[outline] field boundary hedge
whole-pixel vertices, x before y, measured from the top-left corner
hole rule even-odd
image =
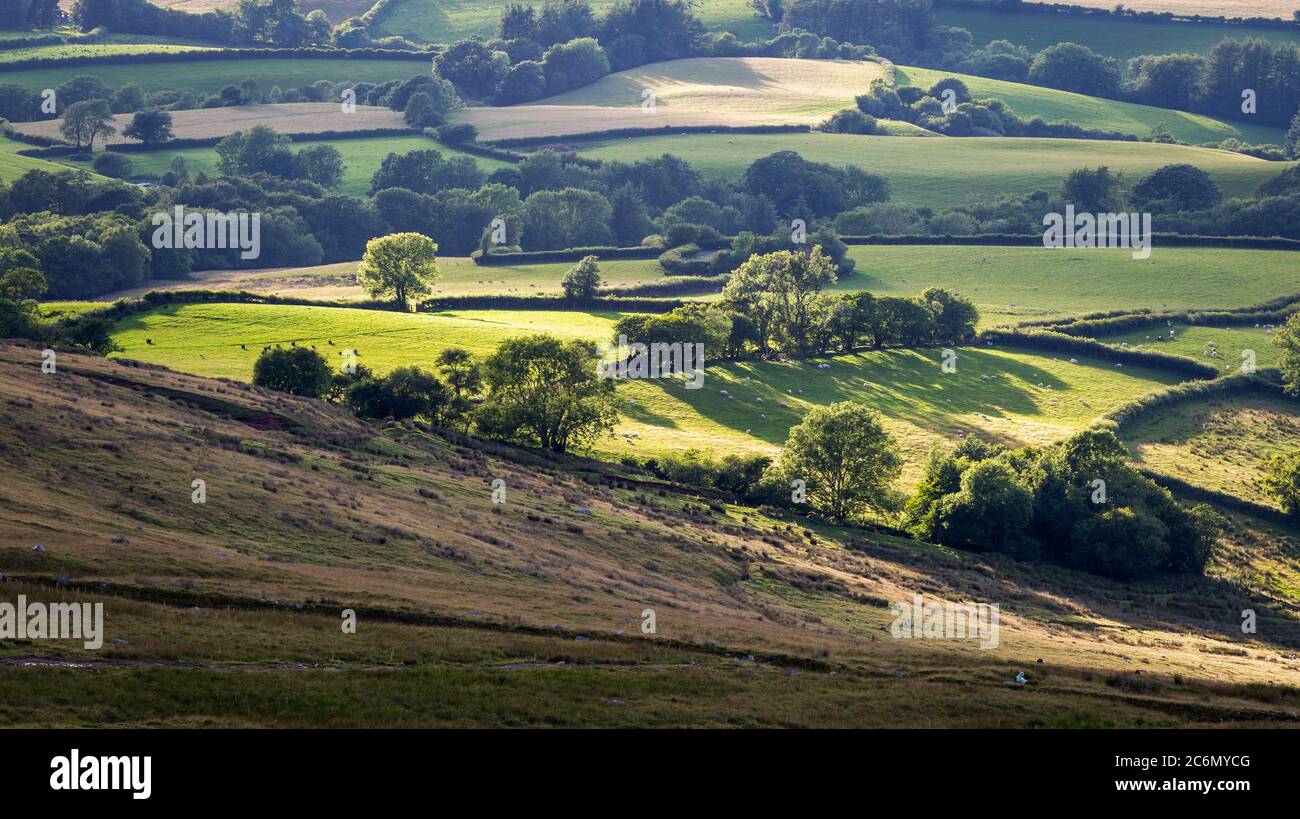
[[[1160,352],[1116,347],[1091,339],[1077,337],[1042,329],[1025,330],[1013,329],[991,329],[980,333],[976,339],[977,343],[991,343],[1032,348],[1050,352],[1069,353],[1104,359],[1117,363],[1171,371],[1191,379],[1210,380],[1218,378],[1220,374],[1216,368],[1191,358]]]
[[[914,234],[881,234],[840,236],[840,241],[847,245],[928,245],[1029,246],[1042,247],[1042,234],[996,234],[948,235]],[[1152,246],[1185,247],[1219,247],[1229,249],[1267,249],[1300,251],[1300,240],[1278,237],[1232,236],[1211,236],[1170,233],[1155,233],[1152,237]],[[1069,248],[1073,250],[1084,250],[1079,248]]]
[[[972,8],[1012,15],[1020,13],[1101,18],[1113,19],[1117,16],[1126,19],[1153,22],[1166,22],[1182,24],[1205,24],[1249,26],[1283,29],[1296,28],[1296,22],[1284,18],[1252,17],[1248,18],[1147,11],[1125,8],[1118,12],[1111,8],[1084,7],[1062,3],[1017,2],[1013,10],[992,3],[967,0],[934,0],[934,7]]]
[[[361,61],[368,60],[403,60],[412,62],[433,58],[440,50],[413,51],[409,50],[368,48],[356,49],[344,49],[313,47],[297,48],[212,48],[192,51],[133,53],[55,57],[39,57],[0,63],[0,78],[4,73],[33,68],[47,68],[65,66],[175,62],[193,62],[250,59],[349,59]]]
[[[1146,469],[1138,469],[1141,474],[1172,493],[1185,496],[1191,499],[1216,504],[1275,523],[1293,527],[1300,523],[1297,519],[1288,516],[1281,510],[1204,487],[1196,486],[1173,476]]]
[[[760,134],[769,133],[805,133],[811,131],[811,125],[787,124],[782,125],[734,126],[661,126],[653,128],[626,128],[571,134],[562,134],[532,137],[521,137],[480,140],[495,146],[524,148],[561,142],[582,142],[627,137],[684,135],[702,133]]]
[[[295,143],[383,137],[421,135],[418,128],[378,128],[349,131],[329,131],[280,134]],[[110,143],[103,149],[117,153],[137,153],[172,149],[176,150],[215,147],[225,136],[175,139],[160,143]],[[21,141],[45,140],[46,144],[42,148],[19,150],[18,154],[26,157],[41,158],[56,156],[65,156],[78,151],[75,147],[59,142],[50,142],[49,138],[26,135],[28,139]],[[20,132],[12,133],[22,136]]]
[[[98,42],[106,38],[110,32],[104,26],[99,26],[88,32],[63,35],[54,33],[33,35],[28,37],[5,39],[0,39],[0,50],[17,50],[25,48],[33,48],[51,45],[66,45]]]
[[[657,259],[662,252],[662,248],[636,246],[632,247],[592,246],[585,247],[538,251],[513,251],[498,253],[485,254],[479,249],[470,254],[470,258],[476,265],[493,266],[527,263],[562,262],[576,262],[589,255],[595,255],[601,259]]]
[[[1287,398],[1276,370],[1264,369],[1253,373],[1238,372],[1210,380],[1201,380],[1182,383],[1136,399],[1110,410],[1098,419],[1097,424],[1120,432],[1155,409],[1185,402],[1246,393],[1257,393],[1279,398]]]
[[[1148,309],[1087,314],[1078,317],[1062,319],[1034,320],[1017,324],[1020,329],[1036,327],[1067,335],[1094,338],[1158,325],[1162,323],[1173,322],[1196,326],[1225,327],[1241,326],[1253,323],[1284,323],[1291,314],[1300,311],[1300,293],[1282,297],[1254,306],[1208,310],[1152,311]]]

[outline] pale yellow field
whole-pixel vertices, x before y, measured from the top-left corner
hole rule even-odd
[[[836,111],[853,105],[854,97],[864,92],[873,80],[882,77],[885,69],[873,62],[763,58],[694,58],[665,62],[608,75],[593,84],[535,103],[519,106],[470,108],[458,112],[458,119],[474,124],[484,137],[491,139],[573,134],[632,127],[691,126],[730,126],[819,123]],[[647,91],[653,92],[654,110],[643,108]]]
[[[1290,19],[1297,6],[1294,0],[1132,0],[1123,4],[1125,8],[1141,12],[1165,12],[1177,14],[1251,18],[1256,17]],[[1113,9],[1117,4],[1111,0],[1071,0],[1070,5],[1092,8]]]
[[[382,107],[358,105],[352,113],[344,113],[340,103],[282,103],[176,111],[172,112],[174,136],[178,139],[198,139],[222,136],[266,124],[282,134],[304,134],[328,131],[353,131],[383,128],[408,128],[401,113]],[[60,138],[61,119],[14,124],[14,129],[23,133],[51,138]],[[132,114],[120,114],[113,117],[117,134],[111,138],[111,144],[139,142],[121,135],[132,119]]]

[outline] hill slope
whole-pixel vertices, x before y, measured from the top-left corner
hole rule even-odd
[[[872,62],[744,57],[740,58],[694,58],[657,63],[607,75],[590,85],[531,104],[492,108],[469,108],[457,113],[459,119],[476,125],[485,140],[569,134],[631,127],[768,125],[773,124],[817,124],[839,109],[852,106],[854,97],[885,73],[883,67]],[[654,93],[654,112],[642,110],[646,92]]]

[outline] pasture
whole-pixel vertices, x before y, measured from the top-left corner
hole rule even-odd
[[[1121,435],[1139,466],[1204,488],[1222,492],[1257,503],[1276,507],[1277,503],[1264,489],[1261,482],[1268,462],[1273,456],[1300,448],[1300,402],[1269,396],[1234,395],[1171,405],[1138,419],[1122,431]]]
[[[469,108],[458,112],[458,118],[476,126],[485,140],[570,134],[634,127],[797,124],[818,124],[836,111],[853,105],[853,99],[884,73],[883,66],[869,61],[744,58],[692,58],[658,63],[608,75],[589,85],[536,103],[499,108]],[[646,92],[654,94],[654,109],[648,112],[642,107]]]
[[[46,59],[133,54],[170,54],[193,51],[211,50],[218,47],[188,44],[148,43],[68,43],[60,45],[49,45],[29,48],[0,50],[0,67],[7,63],[36,58]]]
[[[861,401],[881,411],[907,455],[906,481],[913,482],[929,448],[940,441],[955,442],[961,434],[975,434],[1012,444],[1041,443],[1066,437],[1113,407],[1177,381],[1167,373],[1085,359],[1070,365],[1067,357],[1012,349],[973,347],[959,350],[957,374],[941,374],[938,350],[884,350],[798,362],[730,362],[709,365],[702,389],[693,390],[672,379],[627,382],[619,387],[621,417],[615,431],[595,447],[601,455],[653,456],[699,448],[714,454],[777,452],[790,428],[813,406],[843,400]],[[434,370],[437,353],[448,346],[464,347],[482,358],[506,338],[539,332],[597,342],[610,340],[616,313],[490,310],[415,314],[342,308],[237,304],[171,305],[129,316],[118,323],[112,337],[123,349],[120,356],[164,365],[183,372],[248,380],[263,346],[312,346],[339,361],[345,349],[358,349],[360,362],[379,373],[410,364]]]
[[[1163,325],[1127,333],[1100,337],[1099,340],[1112,344],[1127,343],[1130,347],[1183,355],[1216,367],[1225,375],[1241,370],[1246,359],[1243,355],[1250,351],[1258,368],[1277,367],[1280,361],[1280,350],[1272,343],[1273,333],[1269,328],[1249,326],[1245,327],[1217,327],[1175,324],[1167,327]],[[1175,335],[1172,340],[1156,341],[1158,335],[1167,338],[1170,331]]]
[[[345,113],[337,102],[246,105],[206,109],[181,110],[172,112],[174,137],[178,139],[199,139],[217,137],[263,125],[270,126],[280,133],[290,135],[318,133],[324,131],[346,132],[384,128],[408,128],[402,114],[384,107],[358,105],[352,112]],[[26,134],[58,139],[63,120],[59,119],[15,124],[14,130]],[[139,144],[138,140],[122,136],[132,119],[133,114],[117,114],[112,121],[117,131],[110,144]]]
[[[152,281],[143,286],[102,296],[101,301],[138,297],[151,290],[229,290],[327,301],[369,298],[355,280],[356,262],[341,262],[310,267],[213,271],[198,271],[186,279]],[[561,295],[563,277],[575,263],[557,262],[494,266],[478,266],[467,257],[442,257],[437,260],[439,278],[432,286],[432,296]],[[665,272],[655,259],[643,260],[606,260],[599,262],[604,286],[617,287],[648,283],[665,278]]]
[[[60,166],[52,162],[37,158],[19,156],[18,151],[33,147],[12,140],[0,135],[0,182],[10,181],[33,169],[52,171],[61,170]]]
[[[796,134],[697,134],[594,140],[574,144],[587,158],[631,162],[668,153],[685,159],[705,174],[738,181],[752,161],[779,151],[793,150],[809,160],[838,165],[854,165],[890,179],[893,201],[938,209],[983,202],[1006,196],[1021,196],[1036,189],[1056,192],[1070,169],[1105,165],[1124,174],[1130,184],[1164,164],[1193,163],[1210,174],[1228,196],[1251,194],[1261,183],[1284,170],[1291,163],[1276,163],[1224,151],[1187,146],[1134,142],[1023,138],[965,138],[919,139],[812,132]]]
[[[200,96],[214,94],[227,85],[238,85],[245,79],[254,79],[266,90],[277,85],[283,88],[296,88],[324,80],[333,82],[350,81],[378,83],[393,79],[403,80],[415,75],[429,73],[430,65],[428,58],[413,55],[409,58],[371,60],[367,59],[240,58],[188,61],[103,64],[0,70],[0,84],[16,84],[36,93],[47,88],[54,88],[71,77],[84,74],[96,76],[109,87],[115,89],[128,84],[139,84],[147,92],[165,90],[190,91]]]
[[[360,197],[367,194],[372,176],[389,153],[407,153],[414,150],[431,149],[438,150],[445,157],[467,155],[434,142],[420,135],[353,138],[328,141],[340,152],[345,166],[343,178],[338,191]],[[182,156],[189,164],[191,173],[203,172],[210,175],[218,175],[219,157],[213,147],[169,149],[164,148],[127,154],[133,165],[132,175],[157,175],[165,172],[175,156]],[[508,164],[501,161],[477,156],[471,156],[487,173]],[[61,163],[77,167],[89,167],[85,164],[59,157]],[[293,149],[299,149],[316,143],[308,141],[294,143]]]
[[[1116,131],[1145,138],[1157,125],[1165,125],[1175,139],[1195,145],[1234,137],[1253,144],[1262,143],[1282,144],[1284,136],[1281,129],[1233,121],[1227,121],[1204,115],[1113,100],[1025,84],[923,68],[899,66],[896,75],[897,84],[928,88],[944,77],[956,77],[966,84],[974,98],[998,98],[1007,103],[1022,117],[1041,116],[1047,121],[1068,120],[1080,126]]]
[[[1035,52],[1059,42],[1073,42],[1122,60],[1142,55],[1180,53],[1207,53],[1224,37],[1239,39],[1263,37],[1276,45],[1286,42],[1300,42],[1300,31],[1265,27],[1216,24],[1184,24],[1127,18],[1059,17],[1022,11],[1003,11],[993,8],[945,5],[934,9],[938,24],[965,28],[971,32],[978,48],[994,40],[1008,40]],[[1216,5],[1212,14],[1224,14],[1222,5]],[[1128,3],[1125,7],[1140,8],[1142,4]],[[1178,2],[1179,9],[1187,9],[1187,3]],[[1092,5],[1080,1],[1077,5]],[[1110,4],[1098,4],[1111,9]]]

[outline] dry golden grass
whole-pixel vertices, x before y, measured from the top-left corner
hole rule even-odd
[[[691,58],[660,63],[611,74],[590,85],[536,103],[498,108],[472,108],[459,111],[456,118],[474,124],[485,139],[566,135],[630,127],[701,126],[733,126],[819,123],[836,111],[853,105],[853,99],[884,73],[878,64],[858,61],[755,58]],[[645,91],[654,92],[655,105],[652,113],[642,109]]]
[[[282,103],[172,111],[174,135],[179,139],[199,139],[223,136],[259,125],[269,126],[283,134],[307,134],[328,131],[357,131],[384,128],[407,128],[402,114],[383,107],[357,106],[353,113],[344,114],[339,103]],[[14,124],[14,129],[30,135],[59,139],[62,119]],[[118,133],[110,139],[110,144],[135,143],[139,141],[121,135],[132,119],[132,114],[119,114],[113,118]]]
[[[1132,0],[1123,4],[1125,8],[1140,12],[1148,12],[1249,18],[1256,17],[1291,19],[1296,4],[1294,0]],[[1070,5],[1092,8],[1113,9],[1117,4],[1109,0],[1070,0]]]

